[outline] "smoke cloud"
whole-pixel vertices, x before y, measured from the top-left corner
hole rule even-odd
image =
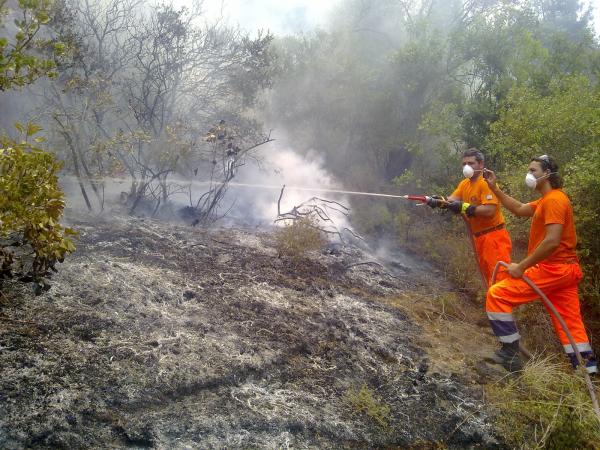
[[[225,201],[234,204],[231,216],[236,216],[243,221],[254,223],[272,223],[277,215],[277,203],[282,186],[286,186],[280,205],[282,213],[288,211],[313,197],[318,197],[339,202],[345,205],[349,204],[344,196],[337,193],[328,193],[318,190],[323,189],[342,189],[342,186],[324,169],[324,162],[317,151],[312,151],[303,156],[296,152],[290,146],[277,144],[261,151],[262,166],[246,167],[241,171],[237,182],[245,184],[256,184],[256,187],[232,185]],[[333,212],[333,218],[337,223],[343,223],[343,218]]]
[[[297,0],[288,0],[284,2],[277,0],[232,0],[216,1],[205,1],[202,8],[208,19],[222,18],[232,24],[238,24],[242,28],[251,32],[258,30],[268,30],[277,35],[285,35],[297,33],[316,28],[322,28],[327,26],[332,11],[339,2],[333,1]],[[184,5],[190,3],[188,0],[179,2]]]

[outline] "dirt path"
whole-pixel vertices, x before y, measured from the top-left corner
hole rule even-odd
[[[479,364],[482,354],[493,349],[494,343],[487,330],[474,326],[478,309],[448,300],[441,288],[432,288],[431,272],[407,268],[384,268],[374,264],[350,265],[374,259],[367,251],[351,246],[315,255],[297,265],[278,257],[270,233],[229,229],[210,232],[144,220],[112,218],[93,225],[86,219],[73,224],[81,232],[78,251],[61,266],[48,293],[34,298],[26,288],[14,286],[5,291],[0,308],[0,447],[17,449],[29,447],[76,448],[103,447],[216,448],[438,448],[500,447],[481,399],[481,383],[502,375],[497,369]]]

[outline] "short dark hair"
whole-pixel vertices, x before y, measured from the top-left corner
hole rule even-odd
[[[484,162],[485,158],[482,152],[477,149],[477,148],[473,147],[466,150],[463,154],[463,158],[468,157],[475,157],[476,161],[479,162]]]
[[[563,182],[562,178],[558,173],[559,166],[553,158],[545,154],[538,157],[533,157],[530,162],[537,162],[541,164],[542,170],[549,170],[551,173],[548,178],[552,187],[556,189],[563,187]]]

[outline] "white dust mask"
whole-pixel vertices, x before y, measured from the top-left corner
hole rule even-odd
[[[544,175],[538,178],[537,178],[531,173],[527,173],[526,177],[525,178],[525,182],[528,187],[532,189],[535,189],[538,181],[548,177],[553,174],[555,174],[558,172],[552,172]]]
[[[465,178],[472,178],[475,172],[473,168],[470,165],[466,164],[463,167],[463,174]]]
[[[528,172],[525,178],[525,183],[529,188],[533,189],[536,187],[537,183],[537,180],[536,178],[533,174],[529,173]]]

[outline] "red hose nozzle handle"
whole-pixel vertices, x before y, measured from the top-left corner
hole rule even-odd
[[[430,198],[429,196],[423,195],[405,195],[402,197],[409,200],[418,201],[423,203],[427,203],[427,202]]]

